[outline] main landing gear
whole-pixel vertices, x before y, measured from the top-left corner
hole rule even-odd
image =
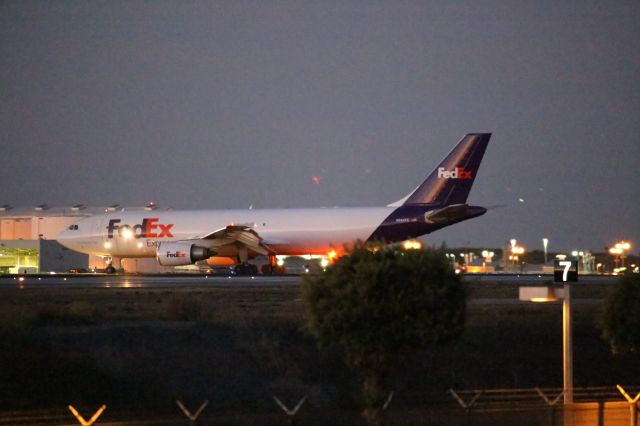
[[[238,248],[238,263],[234,268],[237,275],[258,275],[258,270],[256,266],[248,263],[248,248],[244,245]]]
[[[238,251],[238,263],[234,268],[237,275],[258,275],[259,272],[257,266],[248,262],[248,253],[246,247],[240,247]],[[264,275],[279,275],[284,274],[284,267],[278,265],[277,260],[275,255],[268,255],[269,262],[261,267],[260,272]]]
[[[246,262],[242,263],[240,263],[234,267],[236,274],[237,275],[257,275],[258,273],[258,269],[256,265],[250,264]]]
[[[108,256],[104,258],[107,263],[105,270],[106,274],[114,274],[118,271],[117,270],[121,269],[121,259],[116,257],[108,257]]]
[[[262,266],[261,270],[262,274],[267,275],[280,275],[284,274],[284,267],[277,264],[277,260],[275,255],[269,255],[269,263]]]

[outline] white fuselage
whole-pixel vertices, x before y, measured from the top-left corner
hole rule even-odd
[[[183,265],[215,256],[234,257],[245,263],[248,257],[260,254],[281,255],[326,254],[333,250],[339,250],[358,241],[376,240],[390,243],[426,234],[441,228],[485,213],[486,209],[476,206],[467,206],[466,201],[491,134],[485,133],[468,133],[416,189],[402,199],[386,207],[298,209],[159,211],[122,211],[86,218],[71,226],[57,238],[60,243],[71,249],[88,254],[121,258],[144,257],[157,257],[160,265]]]
[[[208,234],[232,225],[250,226],[263,238],[263,242],[280,255],[325,254],[330,250],[350,245],[359,240],[366,241],[376,229],[395,208],[389,207],[373,207],[369,208],[327,208],[232,210],[151,211],[116,212],[87,218],[77,222],[76,228],[63,231],[57,239],[60,243],[74,250],[88,254],[126,258],[139,257],[156,257],[156,245],[163,242],[197,240],[199,245],[207,246],[207,240],[199,240]],[[128,233],[118,232],[125,224],[131,229]],[[222,251],[221,256],[234,256],[233,252]],[[112,227],[109,233],[109,223]]]

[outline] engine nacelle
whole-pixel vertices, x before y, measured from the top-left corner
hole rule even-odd
[[[179,266],[193,264],[197,261],[206,259],[216,254],[210,249],[193,244],[168,242],[169,243],[160,243],[156,250],[156,256],[159,263],[164,266]]]

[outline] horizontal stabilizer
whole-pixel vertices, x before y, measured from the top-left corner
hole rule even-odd
[[[451,205],[444,208],[432,211],[425,214],[425,222],[433,224],[439,224],[451,222],[460,219],[464,218],[468,216],[469,208],[468,204],[458,204],[454,205]]]

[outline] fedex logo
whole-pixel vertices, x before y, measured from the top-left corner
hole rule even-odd
[[[166,253],[166,257],[169,258],[182,258],[186,257],[186,253],[180,251],[176,251],[175,253],[168,251]]]
[[[120,225],[121,219],[111,219],[107,227],[108,235],[109,239],[113,238],[114,233],[116,230],[120,237],[149,238],[168,238],[173,237],[171,229],[175,224],[166,224],[158,223],[159,219],[157,218],[144,218],[141,224],[137,224],[132,226],[125,224]]]
[[[451,171],[446,170],[442,167],[439,167],[437,178],[454,179],[468,180],[472,179],[472,172],[469,170],[465,170],[464,168],[458,167]]]

